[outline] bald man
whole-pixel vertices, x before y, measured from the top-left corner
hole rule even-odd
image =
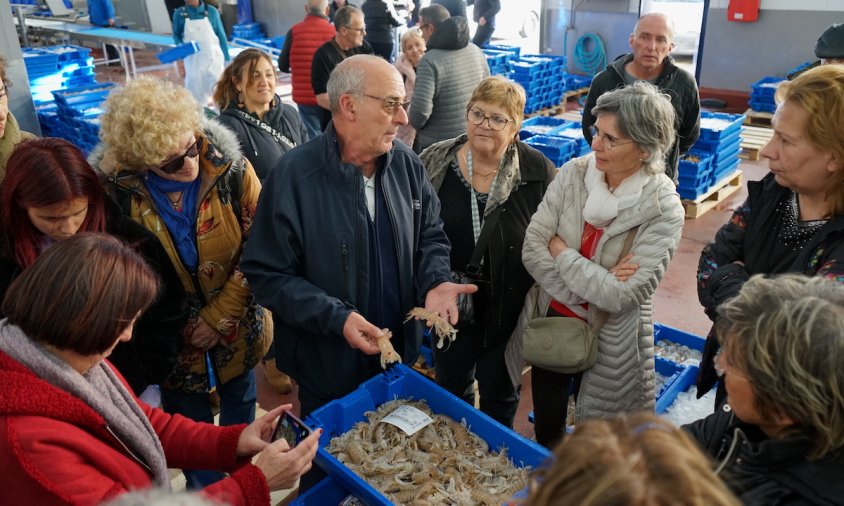
[[[632,52],[621,56],[614,61],[604,70],[595,76],[589,91],[583,113],[582,126],[585,138],[591,144],[592,137],[590,127],[594,125],[596,118],[590,113],[600,95],[606,92],[640,81],[646,81],[659,87],[661,91],[669,95],[677,116],[676,129],[677,136],[673,145],[666,155],[666,164],[665,173],[677,183],[677,168],[680,156],[688,151],[699,137],[700,113],[699,92],[693,76],[675,65],[669,53],[674,47],[674,23],[662,13],[650,13],[640,17],[629,39],[629,45]]]
[[[386,60],[370,55],[356,55],[344,60],[333,70],[327,88],[333,119],[323,134],[286,154],[266,180],[241,265],[257,300],[273,312],[278,367],[298,382],[302,416],[348,393],[381,370],[375,337],[386,327],[393,332],[392,344],[407,364],[412,364],[418,355],[423,330],[418,322],[402,323],[407,311],[418,305],[457,322],[456,296],[477,290],[476,285],[460,285],[449,282],[449,245],[439,216],[440,204],[419,158],[404,143],[394,141],[398,127],[407,123],[405,91],[401,75]]]

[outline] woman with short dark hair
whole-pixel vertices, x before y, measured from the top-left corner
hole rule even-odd
[[[170,486],[168,467],[202,467],[230,471],[232,476],[204,489],[206,495],[234,505],[269,505],[269,490],[291,487],[309,467],[318,445],[319,430],[291,450],[283,440],[269,443],[275,417],[291,405],[281,406],[249,425],[218,427],[167,414],[138,400],[106,359],[117,344],[131,339],[134,323],[153,301],[159,288],[156,276],[140,255],[117,239],[103,234],[81,233],[53,245],[14,281],[1,307],[8,318],[0,322],[0,462],[4,462],[0,480],[4,502],[11,504],[98,504],[130,490]]]

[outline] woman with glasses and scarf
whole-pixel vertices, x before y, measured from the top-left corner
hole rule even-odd
[[[593,153],[564,164],[527,228],[522,256],[527,271],[538,281],[539,289],[530,292],[524,307],[537,310],[539,316],[578,318],[594,325],[600,309],[607,317],[597,337],[597,362],[590,368],[572,375],[533,366],[531,376],[537,442],[550,448],[564,435],[570,389],[576,393],[575,421],[652,408],[655,401],[652,297],[680,241],[684,211],[671,179],[665,175],[664,152],[673,145],[675,113],[668,98],[651,84],[638,83],[602,95],[591,112],[597,117],[592,144]],[[628,254],[620,257],[629,234],[634,238]]]
[[[250,163],[243,157],[235,134],[216,122],[203,119],[199,105],[185,89],[159,79],[140,77],[109,95],[101,121],[101,143],[90,160],[107,178],[106,187],[126,214],[156,235],[163,245],[185,288],[192,315],[182,333],[186,343],[174,372],[161,387],[164,410],[213,424],[211,392],[219,394],[221,426],[252,422],[255,415],[256,389],[254,368],[267,351],[272,334],[272,323],[265,310],[255,303],[249,286],[239,268],[240,256],[252,222],[261,186]],[[223,477],[219,473],[186,471],[189,487],[199,488]]]
[[[450,259],[452,271],[465,272],[476,249],[483,255],[473,268],[479,291],[473,295],[475,321],[460,328],[458,339],[444,349],[434,348],[437,383],[473,406],[475,397],[474,382],[478,381],[481,410],[504,425],[512,427],[519,400],[521,360],[505,360],[505,351],[522,307],[512,301],[522,301],[534,281],[522,265],[520,254],[526,227],[554,176],[554,165],[541,153],[519,141],[518,135],[525,103],[525,92],[518,84],[497,76],[484,79],[475,89],[467,107],[467,134],[429,146],[421,156],[441,203],[440,215],[451,246]],[[487,241],[480,232],[485,226],[489,231]]]

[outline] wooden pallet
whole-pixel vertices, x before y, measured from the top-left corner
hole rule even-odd
[[[751,161],[755,161],[760,159],[760,151],[770,141],[773,136],[773,130],[769,128],[749,126],[745,126],[741,134],[741,151],[738,157]]]
[[[525,115],[525,118],[529,118],[539,116],[546,116],[544,117],[556,116],[564,112],[566,107],[565,103],[561,103],[555,105],[551,107],[545,108]]]
[[[589,90],[589,87],[584,87],[579,89],[568,91],[564,95],[564,102],[572,99],[576,100],[583,96],[587,94]]]
[[[686,212],[686,218],[697,218],[726,200],[730,196],[742,187],[742,172],[740,169],[726,176],[713,186],[710,190],[694,200],[683,200],[683,205]]]
[[[766,112],[756,111],[749,108],[745,113],[746,117],[744,123],[746,125],[764,127],[771,128],[771,122],[773,114]]]
[[[582,109],[576,110],[571,110],[563,112],[560,117],[567,120],[576,122],[581,123],[582,121]]]

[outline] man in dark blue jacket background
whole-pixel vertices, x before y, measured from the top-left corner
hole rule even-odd
[[[421,342],[421,323],[413,321],[403,324],[404,314],[417,305],[457,322],[457,294],[476,291],[476,286],[450,283],[449,245],[439,217],[440,205],[419,158],[404,144],[394,142],[398,127],[407,123],[405,91],[401,75],[383,59],[366,54],[345,58],[332,72],[327,88],[333,120],[322,135],[288,153],[266,180],[241,266],[259,303],[273,311],[277,366],[298,382],[302,417],[349,392],[381,370],[375,338],[385,327],[393,332],[393,345],[408,365],[416,360]]]

